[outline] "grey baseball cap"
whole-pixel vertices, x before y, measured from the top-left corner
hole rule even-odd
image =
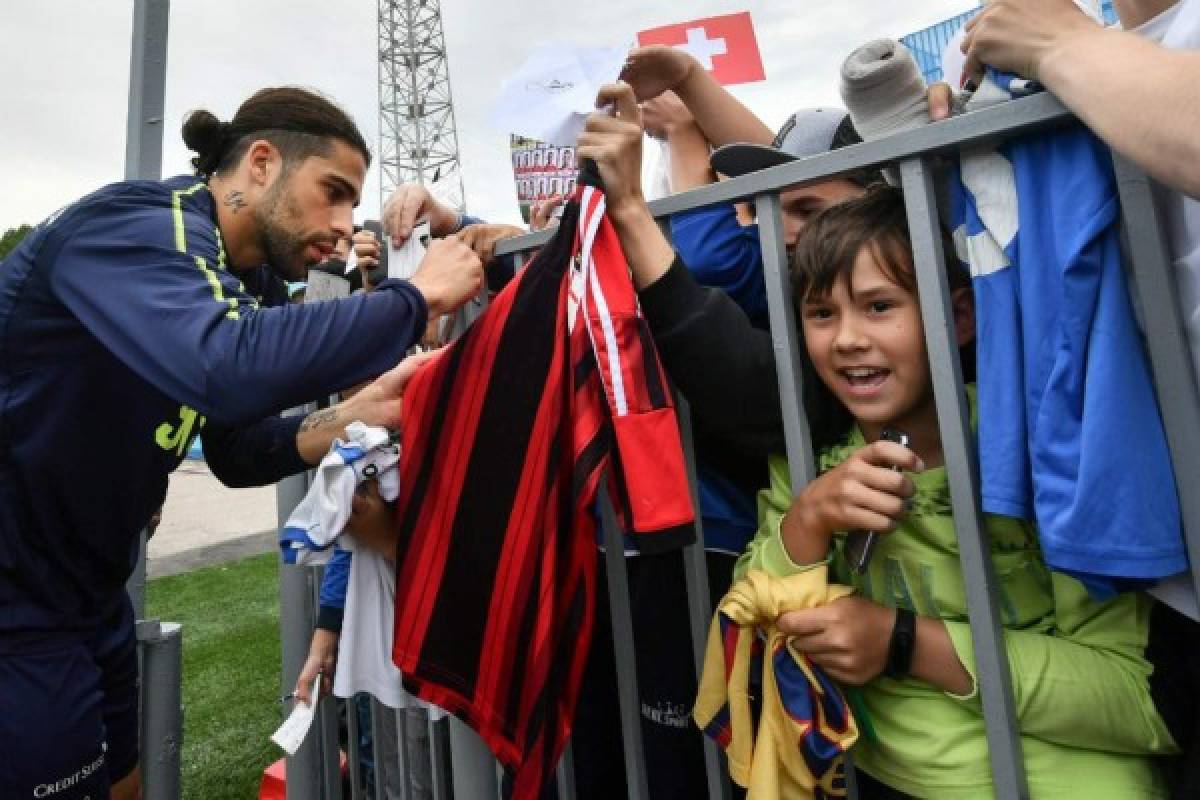
[[[835,149],[862,141],[854,127],[847,111],[842,108],[804,108],[792,114],[780,129],[771,146],[745,143],[730,144],[713,151],[710,162],[715,171],[731,177],[735,177],[803,158],[825,153]]]

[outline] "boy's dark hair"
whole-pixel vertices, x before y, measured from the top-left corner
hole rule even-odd
[[[328,155],[331,151],[331,139],[339,139],[359,151],[369,166],[371,154],[362,135],[349,115],[330,100],[315,92],[295,87],[261,89],[243,103],[230,122],[221,122],[210,112],[203,110],[191,111],[183,123],[182,136],[187,147],[199,154],[191,160],[197,174],[207,176],[228,168],[240,160],[254,139],[267,139],[277,148],[288,166],[313,155]]]
[[[864,247],[869,247],[881,270],[889,279],[916,294],[916,279],[911,240],[902,191],[889,186],[878,184],[869,188],[865,195],[827,208],[811,219],[801,232],[794,249],[790,270],[794,305],[800,315],[806,298],[827,296],[839,281],[843,281],[852,295],[854,290],[852,278],[856,258]],[[816,448],[827,447],[841,440],[853,424],[853,419],[829,389],[816,377],[805,348],[801,348],[804,361],[806,409]],[[957,257],[953,241],[945,227],[940,230],[950,291],[971,286],[970,272]],[[960,348],[964,381],[975,380],[975,344],[971,342]]]

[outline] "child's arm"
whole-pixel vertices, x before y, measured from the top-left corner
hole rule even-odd
[[[815,565],[797,563],[790,558],[780,535],[780,525],[783,517],[791,506],[793,498],[790,485],[787,460],[782,455],[774,455],[768,459],[769,487],[760,491],[757,497],[759,524],[756,534],[736,562],[733,573],[734,582],[742,579],[752,570],[762,571],[776,577],[784,577],[809,569]],[[818,563],[827,563],[826,558]]]
[[[794,646],[835,679],[845,684],[862,685],[882,674],[887,668],[891,638],[897,615],[896,611],[859,596],[848,596],[825,606],[783,613],[778,620],[779,629],[791,635]],[[908,674],[952,694],[965,695],[973,690],[973,678],[960,661],[944,623],[937,619],[916,617],[916,640]]]
[[[1101,604],[1091,599],[1079,581],[1054,572],[1055,629],[1049,632],[1007,630],[1005,636],[1015,704],[1022,732],[1068,746],[1135,754],[1172,753],[1176,748],[1149,695],[1148,678],[1152,668],[1144,658],[1151,599],[1140,593],[1128,593]],[[977,675],[969,627],[967,622],[946,622],[946,628],[958,656],[974,680]],[[977,691],[964,694],[962,701],[980,709]]]
[[[776,576],[790,575],[827,562],[833,530],[872,525],[890,529],[891,514],[903,514],[903,499],[913,494],[911,479],[878,466],[885,458],[897,460],[904,469],[921,470],[923,466],[913,452],[891,442],[879,442],[862,449],[837,468],[821,476],[793,500],[786,459],[776,456],[769,460],[770,487],[759,494],[760,528],[734,567],[735,581],[754,568]],[[797,636],[797,646],[837,679],[852,684],[862,684],[883,672],[897,612],[860,597],[848,597],[821,608],[783,614],[779,621],[780,628]],[[958,657],[944,623],[936,619],[918,618],[911,674],[949,692],[967,695],[972,689],[974,682]],[[865,481],[887,481],[900,505],[888,501],[887,519],[868,516],[882,512],[866,510],[846,498],[858,497],[865,488]],[[803,511],[805,505],[831,504],[835,510],[826,510],[823,516],[840,522],[840,529],[819,524],[822,514]],[[793,536],[794,549],[786,539],[787,533]],[[798,519],[794,525],[789,520],[795,513]]]
[[[777,576],[789,575],[828,561],[832,537],[836,531],[857,530],[890,531],[905,512],[905,502],[914,492],[913,482],[905,474],[892,469],[921,472],[925,466],[914,452],[893,442],[879,441],[860,448],[841,464],[817,478],[793,497],[786,459],[774,455],[769,461],[770,487],[759,493],[759,530],[735,565],[734,580],[741,579],[752,568]]]
[[[912,480],[903,472],[920,472],[925,468],[919,457],[903,445],[880,440],[860,448],[842,463],[811,482],[801,490],[780,522],[780,538],[792,560],[798,563],[809,563],[826,558],[835,531],[891,531],[906,511],[905,502],[915,491]]]
[[[631,50],[620,78],[633,86],[640,102],[672,89],[691,113],[706,139],[716,147],[733,142],[768,144],[773,140],[774,132],[705,70],[694,57],[681,50],[666,45],[651,45]]]

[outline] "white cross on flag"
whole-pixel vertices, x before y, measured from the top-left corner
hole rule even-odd
[[[749,12],[741,12],[664,26],[639,32],[638,45],[664,44],[687,50],[720,84],[727,85],[765,80],[765,74]]]

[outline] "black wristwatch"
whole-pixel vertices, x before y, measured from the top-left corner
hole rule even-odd
[[[915,647],[916,631],[916,617],[913,611],[905,609],[897,609],[897,614],[890,640],[887,663],[885,670],[885,674],[893,678],[902,678],[907,676],[910,670]]]

